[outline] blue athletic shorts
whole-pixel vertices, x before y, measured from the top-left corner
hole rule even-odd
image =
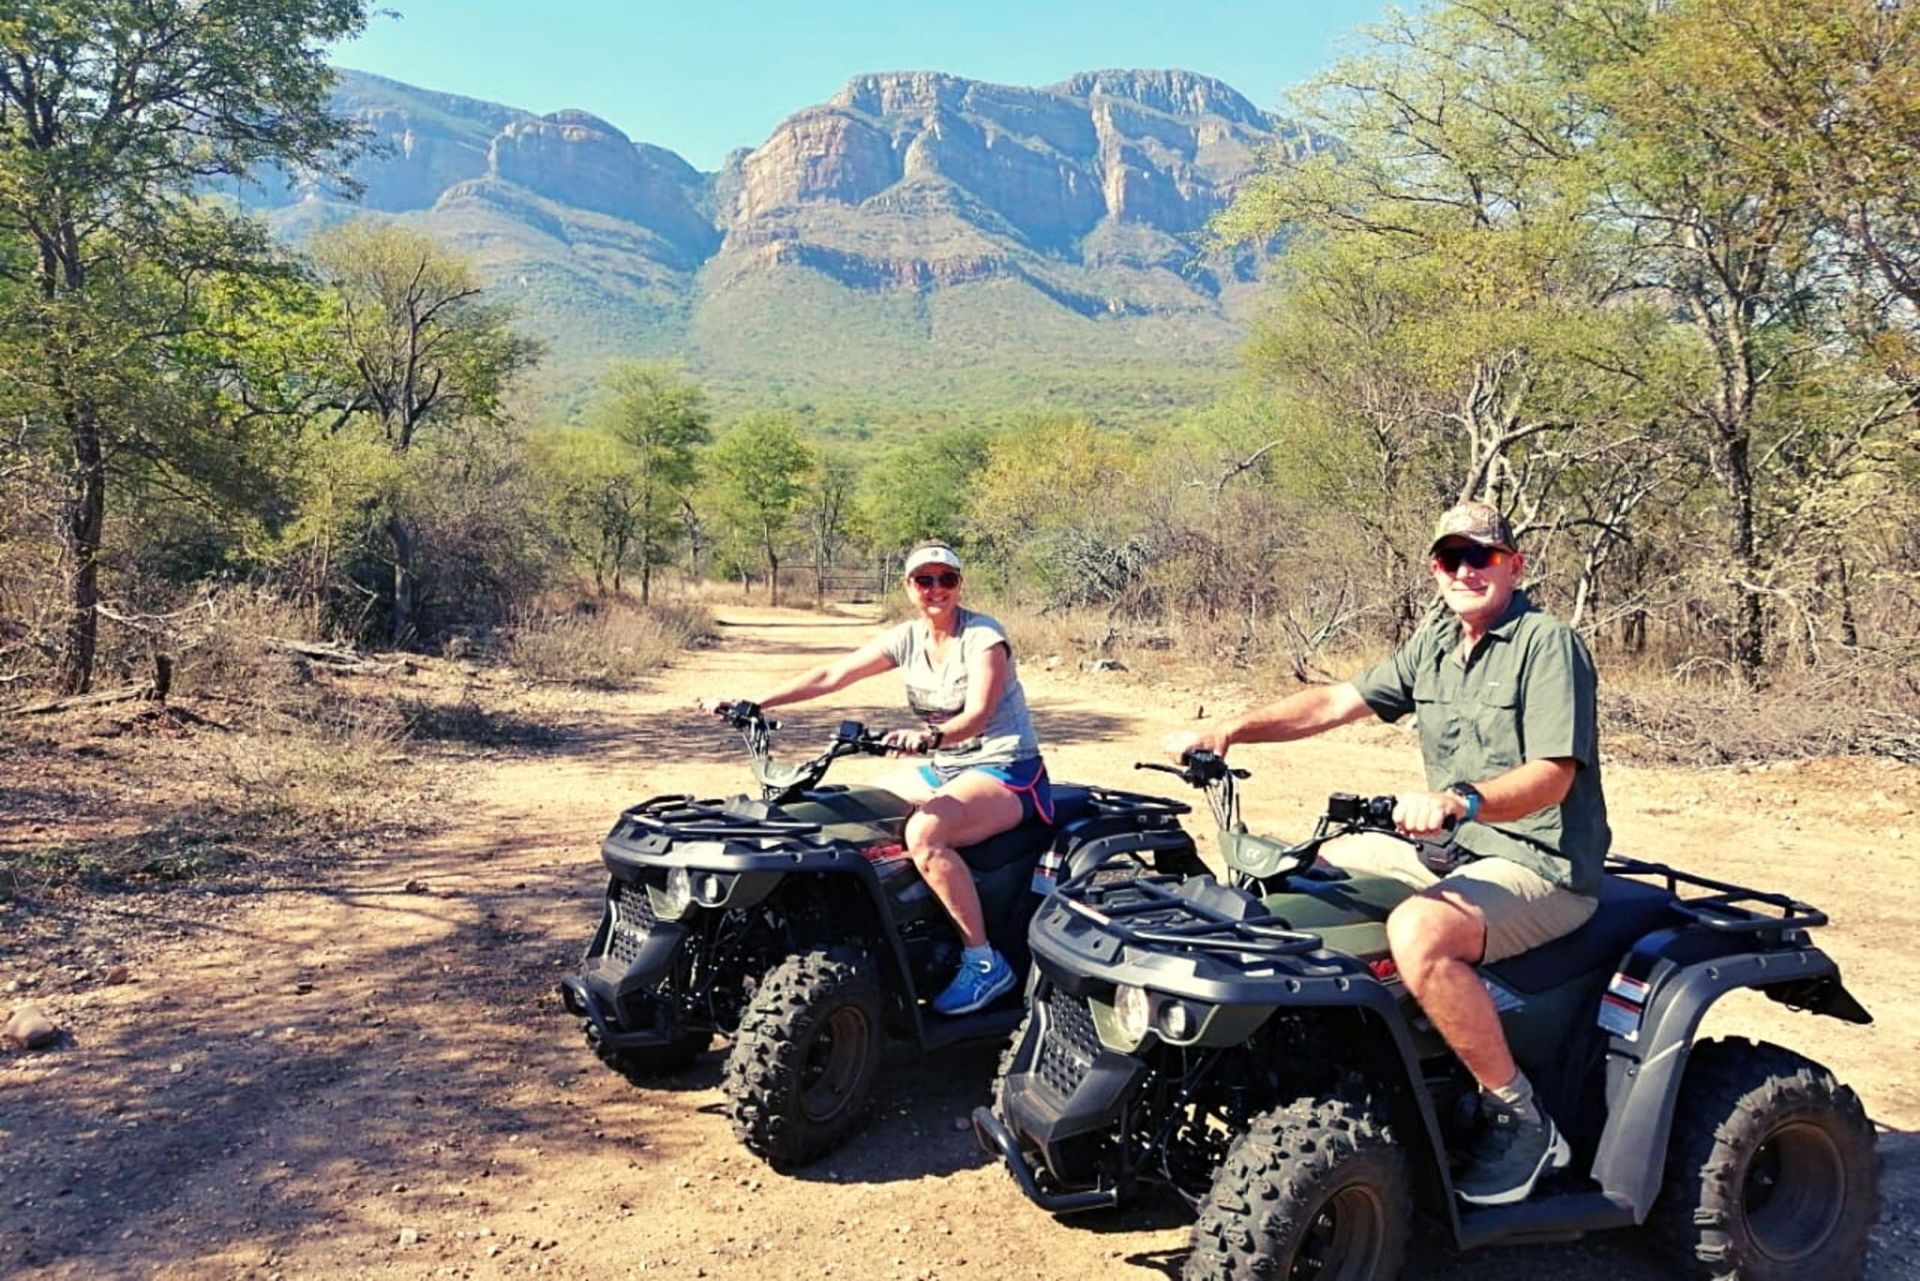
[[[1015,793],[1021,801],[1023,822],[1036,818],[1050,825],[1054,819],[1054,807],[1050,784],[1042,757],[1036,756],[1008,763],[972,765],[947,765],[927,764],[920,767],[920,776],[936,790],[952,779],[970,770],[985,773]]]

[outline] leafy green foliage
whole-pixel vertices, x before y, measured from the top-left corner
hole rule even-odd
[[[722,545],[738,565],[754,554],[762,557],[768,573],[770,598],[777,600],[781,550],[805,495],[808,475],[815,465],[815,455],[788,420],[774,415],[758,413],[739,420],[711,447],[704,460],[708,478],[708,504],[714,520],[727,541]]]
[[[928,432],[870,463],[860,477],[856,502],[861,530],[877,549],[900,553],[924,539],[939,538],[960,546],[966,532],[964,521],[966,499],[977,473],[985,466],[992,433],[978,427],[952,427]]]
[[[34,445],[62,456],[63,519],[59,565],[65,619],[58,645],[61,685],[76,692],[90,685],[96,648],[109,477],[117,456],[151,442],[136,439],[155,415],[154,390],[178,390],[170,347],[200,329],[197,293],[211,277],[273,269],[273,257],[257,227],[200,206],[195,193],[204,181],[273,162],[319,168],[348,136],[348,125],[327,111],[326,47],[358,31],[364,20],[363,0],[24,0],[0,11],[0,262],[21,271],[0,321],[0,345],[14,374],[30,380]],[[184,440],[196,415],[163,417],[182,426]],[[154,448],[146,457],[164,463],[168,452]]]

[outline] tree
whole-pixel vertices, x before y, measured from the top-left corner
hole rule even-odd
[[[849,536],[859,476],[856,462],[844,452],[821,449],[809,476],[804,502],[804,521],[815,558],[815,594],[817,603],[825,601],[827,575],[832,571]]]
[[[509,309],[480,301],[482,290],[470,266],[425,235],[389,224],[358,220],[321,233],[309,250],[316,270],[331,295],[331,310],[325,322],[335,357],[317,376],[332,381],[332,429],[337,431],[357,422],[370,423],[396,458],[405,459],[420,432],[439,424],[499,422],[503,414],[503,396],[511,378],[539,359],[539,344],[514,332]],[[389,495],[385,523],[392,563],[391,639],[398,645],[413,639],[417,546],[403,491]]]
[[[211,178],[244,175],[266,164],[318,168],[350,136],[348,123],[328,112],[327,48],[362,28],[365,0],[17,0],[0,11],[0,239],[0,267],[22,285],[0,327],[31,351],[46,395],[35,416],[37,435],[63,456],[60,565],[65,617],[58,658],[58,683],[70,693],[89,688],[97,643],[100,557],[113,459],[139,420],[130,399],[157,342],[181,336],[197,319],[182,294],[215,271],[246,271],[272,263],[271,251],[257,227],[202,206],[195,192]]]
[[[1769,0],[1760,11],[1730,0],[1701,0],[1658,6],[1606,0],[1575,18],[1548,0],[1489,6],[1558,72],[1594,123],[1588,155],[1607,219],[1628,232],[1630,270],[1644,293],[1672,307],[1696,345],[1704,375],[1683,407],[1703,463],[1719,485],[1724,516],[1725,574],[1733,604],[1726,643],[1733,670],[1749,686],[1760,681],[1778,611],[1797,569],[1786,553],[1825,520],[1826,499],[1860,462],[1863,447],[1909,407],[1911,399],[1842,372],[1859,349],[1860,281],[1834,246],[1837,233],[1871,224],[1834,223],[1832,196],[1808,161],[1821,131],[1857,111],[1873,57],[1857,60],[1863,30],[1906,37],[1873,48],[1908,50],[1902,69],[1881,82],[1912,99],[1912,21],[1904,6],[1852,0],[1819,4]],[[1840,96],[1807,116],[1760,87],[1781,77],[1803,87],[1834,86]],[[1886,114],[1896,126],[1916,119],[1908,106]]]
[[[1392,613],[1396,638],[1414,626],[1427,591],[1422,572],[1426,522],[1435,508],[1465,497],[1485,498],[1514,514],[1544,570],[1561,550],[1572,565],[1574,615],[1582,616],[1609,552],[1626,539],[1632,514],[1658,490],[1660,444],[1647,428],[1666,408],[1644,389],[1662,333],[1658,310],[1621,299],[1616,237],[1594,214],[1592,182],[1582,154],[1591,127],[1585,108],[1527,41],[1459,3],[1382,28],[1373,51],[1330,72],[1308,105],[1314,125],[1342,139],[1339,150],[1275,156],[1216,227],[1224,238],[1266,242],[1284,229],[1294,234],[1276,277],[1275,304],[1249,349],[1250,365],[1290,410],[1272,442],[1294,463],[1284,483],[1350,521],[1379,577],[1401,584]]]
[[[977,545],[1025,579],[1042,585],[1051,603],[1116,602],[1123,598],[1153,558],[1155,538],[1142,512],[1115,496],[1130,492],[1140,458],[1122,440],[1102,432],[1082,418],[1056,413],[1035,413],[1020,420],[993,442],[967,505],[968,526]]]
[[[600,416],[603,429],[624,448],[624,483],[632,498],[630,544],[640,563],[642,603],[648,602],[654,568],[667,563],[674,545],[682,535],[681,502],[696,477],[695,450],[712,439],[702,391],[667,367],[624,361],[614,364],[604,383],[609,399]],[[616,590],[624,554],[613,562]]]
[[[762,557],[768,572],[770,602],[777,604],[781,547],[805,493],[806,478],[814,466],[814,454],[788,420],[772,414],[753,414],[739,420],[709,449],[704,462],[711,479],[710,498],[716,521]]]
[[[620,444],[602,431],[568,427],[548,434],[536,441],[536,453],[550,527],[576,561],[585,563],[591,569],[597,590],[620,590],[621,570],[639,533],[640,496],[633,472]]]
[[[919,436],[867,468],[860,477],[855,502],[861,526],[877,549],[899,553],[926,538],[940,538],[960,546],[966,531],[963,526],[967,495],[975,477],[985,464],[992,433],[979,427],[958,427]]]

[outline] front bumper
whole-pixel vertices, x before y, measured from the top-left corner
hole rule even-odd
[[[1118,1190],[1101,1188],[1064,1192],[1049,1192],[1042,1189],[1036,1175],[1026,1162],[1016,1137],[987,1106],[974,1108],[972,1119],[976,1139],[985,1151],[1000,1158],[1019,1187],[1028,1198],[1044,1209],[1057,1214],[1112,1207],[1119,1202]]]
[[[1130,1106],[1148,1069],[1143,1060],[1108,1049],[1099,1042],[1086,999],[1051,986],[1034,1002],[1026,1040],[1014,1055],[1015,1068],[1000,1083],[1000,1114],[979,1110],[973,1116],[976,1135],[984,1150],[1001,1158],[1029,1198],[1056,1214],[1117,1204],[1122,1187],[1118,1147]]]
[[[617,1050],[671,1044],[686,1032],[672,996],[682,946],[688,946],[688,929],[682,923],[657,921],[645,904],[645,889],[617,880],[610,886],[608,908],[590,946],[582,971],[559,982],[559,996],[568,1012],[589,1022],[602,1043]]]
[[[624,1029],[619,1026],[618,1013],[595,989],[585,975],[562,979],[557,988],[562,1002],[568,1012],[589,1022],[601,1043],[615,1050],[635,1049],[667,1045],[677,1039],[678,1029],[660,1023]]]

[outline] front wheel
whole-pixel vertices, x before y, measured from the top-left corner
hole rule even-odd
[[[858,1123],[876,1076],[882,1050],[882,992],[871,957],[856,948],[832,948],[789,957],[767,974],[745,1009],[726,1066],[724,1083],[736,1136],[751,1151],[777,1166],[799,1166],[834,1149]]]
[[[1297,1102],[1263,1114],[1231,1146],[1201,1207],[1183,1277],[1191,1281],[1239,1281],[1250,1278],[1283,1278],[1287,1281],[1386,1281],[1400,1273],[1412,1216],[1411,1179],[1406,1155],[1396,1144],[1390,1128],[1368,1105],[1345,1097],[1331,1096]]]
[[[1776,1045],[1731,1038],[1697,1045],[1690,1056],[1677,1106],[1662,1191],[1652,1221],[1689,1276],[1708,1281],[1782,1281],[1813,1277],[1841,1279],[1860,1275],[1879,1206],[1878,1162],[1873,1130],[1856,1095],[1820,1065]]]

